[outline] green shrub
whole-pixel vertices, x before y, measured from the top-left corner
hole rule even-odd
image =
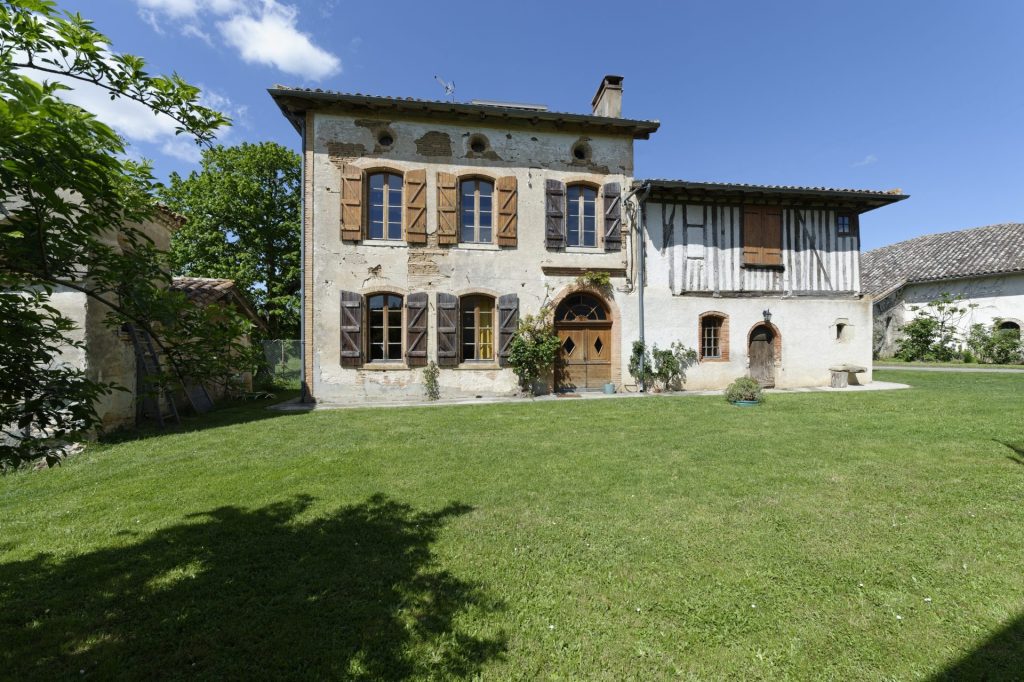
[[[439,376],[439,369],[434,361],[430,361],[428,365],[423,370],[424,385],[427,396],[429,400],[434,401],[440,399],[440,389],[438,380]]]
[[[740,377],[730,384],[725,391],[725,397],[728,402],[745,401],[756,401],[763,402],[764,398],[763,389],[757,381],[748,377]]]
[[[903,337],[897,343],[896,358],[907,361],[917,361],[921,360],[946,362],[956,359],[959,353],[957,338],[957,325],[975,304],[960,305],[964,302],[964,296],[945,294],[923,306],[913,306],[910,310],[918,313],[916,317],[902,327]]]
[[[976,324],[972,326],[967,339],[967,346],[979,362],[999,364],[1016,364],[1024,362],[1024,345],[1016,330],[1009,330],[997,329],[1001,321],[997,318],[989,328],[981,324]]]
[[[611,286],[611,279],[609,273],[604,271],[588,271],[576,278],[577,285],[589,286],[599,290],[608,290]]]
[[[659,349],[655,344],[652,350],[654,379],[659,382],[664,390],[681,390],[686,379],[686,370],[697,362],[697,351],[686,347],[679,341],[672,343],[668,349]]]
[[[643,341],[638,340],[633,342],[632,351],[629,363],[628,370],[635,382],[642,390],[646,391],[652,386],[654,379],[654,375],[653,364],[650,353],[647,349]]]
[[[517,330],[509,344],[508,363],[517,376],[522,389],[534,396],[536,382],[544,374],[553,369],[561,345],[551,321],[550,310],[546,305],[535,315],[528,315],[520,319]]]

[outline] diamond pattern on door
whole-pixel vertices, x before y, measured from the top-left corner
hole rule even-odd
[[[598,337],[595,342],[594,344],[595,350],[597,353],[599,355],[603,346],[603,344],[600,338]]]
[[[571,356],[576,346],[571,337],[566,339],[563,345],[564,353],[565,351],[566,356]]]

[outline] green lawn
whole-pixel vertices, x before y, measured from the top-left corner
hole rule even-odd
[[[963,368],[986,369],[1015,369],[1024,371],[1024,364],[993,364],[972,362],[952,361],[945,362],[935,361],[906,361],[896,358],[886,358],[874,361],[876,366],[899,366],[903,368],[911,369],[915,367],[946,367]]]
[[[672,397],[278,414],[252,406],[222,411],[191,431],[97,446],[56,471],[18,473],[0,480],[0,678],[448,678],[478,675],[485,679],[927,679],[1018,679],[1024,665],[1024,379],[1013,374],[950,374],[879,371],[876,378],[912,383],[914,390],[854,394],[820,393],[774,395],[760,408],[737,409],[716,397]]]

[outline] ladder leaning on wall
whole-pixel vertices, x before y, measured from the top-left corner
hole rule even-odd
[[[125,324],[124,329],[131,337],[135,355],[137,372],[137,392],[140,398],[143,415],[154,417],[162,428],[166,426],[165,419],[165,407],[169,418],[173,419],[174,423],[180,424],[180,419],[172,392],[166,385],[160,386],[156,384],[156,378],[160,373],[159,357],[156,352],[152,338],[149,333],[130,324]]]

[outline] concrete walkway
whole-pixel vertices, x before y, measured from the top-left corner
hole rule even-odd
[[[476,398],[444,399],[435,401],[417,400],[350,403],[319,403],[312,405],[299,402],[297,398],[268,407],[267,409],[282,411],[299,411],[351,409],[393,407],[415,407],[455,405],[502,404],[530,402],[547,402],[561,400],[654,399],[670,397],[719,396],[724,395],[724,390],[704,390],[700,391],[683,391],[663,393],[618,393],[609,395],[601,392],[589,392],[556,395],[551,394],[534,397],[511,397],[492,396]],[[779,389],[767,389],[765,393],[776,394],[824,392],[841,393],[857,393],[911,388],[905,384],[891,382],[875,381],[865,385],[852,385],[846,388],[810,387]]]
[[[993,368],[971,367],[939,366],[919,366],[897,365],[883,365],[875,364],[873,369],[909,371],[942,372],[950,372],[973,373],[984,372],[1007,373],[1024,373],[1024,368],[1019,369],[1011,368]]]

